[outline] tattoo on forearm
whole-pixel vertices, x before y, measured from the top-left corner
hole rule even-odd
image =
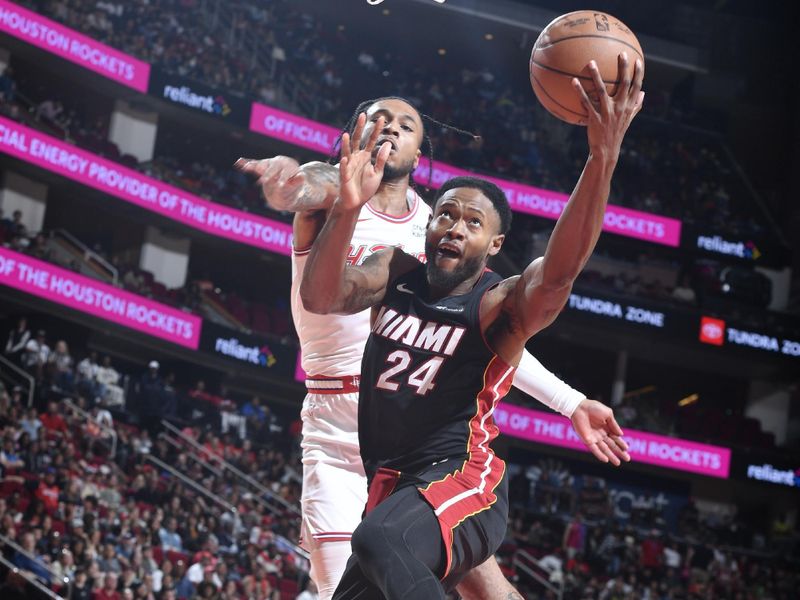
[[[338,189],[339,181],[339,171],[332,165],[321,162],[314,162],[304,165],[301,169],[305,176],[309,186],[334,186]]]

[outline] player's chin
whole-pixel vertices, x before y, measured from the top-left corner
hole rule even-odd
[[[462,256],[453,256],[437,252],[434,255],[434,260],[433,262],[437,269],[444,271],[452,271],[458,268],[462,262]]]

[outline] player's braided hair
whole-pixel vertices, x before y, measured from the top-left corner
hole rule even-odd
[[[424,126],[426,122],[439,127],[450,130],[462,135],[468,136],[474,139],[480,139],[480,136],[473,134],[473,133],[439,121],[417,109],[415,105],[407,99],[400,96],[384,96],[361,102],[356,108],[348,121],[334,142],[329,158],[329,162],[338,161],[341,157],[341,142],[344,132],[352,135],[355,129],[359,115],[375,103],[386,100],[400,100],[410,105],[419,114]],[[429,164],[429,173],[427,187],[430,188],[432,183],[433,165],[433,145],[429,135],[423,129],[423,146],[427,145],[427,156]]]

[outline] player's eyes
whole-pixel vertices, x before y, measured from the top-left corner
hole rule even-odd
[[[478,226],[482,225],[480,219],[476,218],[472,218],[471,220],[470,218],[470,224]]]
[[[409,126],[403,125],[401,128],[406,131],[412,132],[413,131]]]

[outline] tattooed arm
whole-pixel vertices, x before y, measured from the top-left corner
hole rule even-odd
[[[328,210],[339,193],[339,175],[337,167],[317,160],[301,165],[295,160],[286,156],[277,156],[272,158],[260,160],[241,158],[233,165],[240,171],[257,177],[266,201],[271,208],[282,211],[293,212]]]

